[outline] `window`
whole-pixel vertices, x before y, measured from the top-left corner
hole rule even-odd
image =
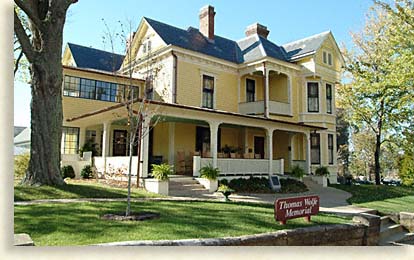
[[[129,97],[129,94],[125,85],[95,80],[75,77],[69,76],[65,76],[64,81],[63,92],[63,96],[78,97],[88,99],[107,101],[114,102],[122,102],[125,97]],[[139,88],[136,86],[132,86],[136,90],[134,93],[134,97],[139,97]]]
[[[320,134],[315,133],[310,135],[311,143],[311,164],[320,164]]]
[[[62,136],[61,153],[64,154],[76,154],[78,153],[79,145],[79,128],[71,127],[62,127]]]
[[[145,89],[146,99],[151,100],[155,99],[154,98],[153,83],[153,78],[152,76],[148,76],[145,83],[146,88]]]
[[[64,82],[64,86],[63,95],[66,96],[75,97],[79,97],[80,89],[80,79],[75,77],[73,77],[65,76]]]
[[[325,64],[329,64],[327,65],[332,66],[333,62],[332,55],[330,52],[323,51],[323,63]]]
[[[326,84],[326,101],[327,109],[327,113],[332,114],[332,85],[330,84]]]
[[[203,75],[203,88],[202,103],[202,107],[207,108],[213,108],[213,104],[214,86],[214,77]]]
[[[308,112],[319,112],[319,87],[317,82],[308,82],[307,86],[308,96]]]
[[[152,48],[150,39],[147,43],[147,51],[150,52],[151,52],[151,48]]]
[[[328,134],[328,148],[329,164],[331,164],[331,166],[334,162],[334,155],[333,136],[332,134]]]
[[[255,80],[250,79],[246,79],[246,102],[254,102],[255,100]]]
[[[147,51],[147,43],[143,43],[143,53],[146,53]]]

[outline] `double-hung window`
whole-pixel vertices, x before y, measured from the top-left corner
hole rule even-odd
[[[326,100],[327,112],[328,114],[332,114],[332,85],[330,84],[326,84]]]
[[[255,80],[250,79],[246,79],[246,102],[254,102],[255,100]]]
[[[310,136],[311,142],[310,147],[311,145],[311,164],[320,164],[320,134],[316,133],[312,133]]]
[[[61,153],[64,154],[76,154],[78,153],[79,145],[79,128],[73,127],[62,127]]]
[[[333,136],[332,134],[328,134],[328,148],[329,164],[331,164],[331,166],[334,162],[334,149],[333,140]]]
[[[204,108],[208,108],[212,109],[214,105],[214,77],[206,75],[203,75],[203,84],[202,103],[202,107]]]
[[[317,82],[309,82],[307,83],[308,105],[308,112],[319,112],[319,86]]]
[[[145,87],[146,85],[145,90],[146,99],[148,100],[152,100],[154,99],[153,82],[153,77],[151,76],[149,76],[146,78]]]

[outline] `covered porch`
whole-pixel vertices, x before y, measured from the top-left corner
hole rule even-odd
[[[133,149],[132,175],[136,175],[140,163],[140,178],[148,178],[151,171],[151,164],[167,163],[174,166],[176,174],[198,176],[200,167],[210,163],[214,167],[220,168],[221,177],[230,176],[266,176],[276,174],[283,174],[290,171],[291,166],[298,164],[308,173],[310,172],[310,154],[309,139],[310,131],[316,127],[262,118],[180,105],[151,102],[151,106],[158,112],[152,119],[159,117],[158,123],[152,127],[150,121],[143,124],[144,132],[148,132],[143,138],[141,144],[141,156],[139,161],[136,153]],[[125,122],[126,110],[121,106],[109,108],[66,120],[72,125],[77,125],[80,130],[80,148],[85,143],[87,134],[92,128],[97,129],[95,134],[98,153],[93,159],[97,171],[103,173],[112,172],[124,174],[128,173],[129,151],[125,142],[129,134]],[[116,131],[123,131],[119,136]]]

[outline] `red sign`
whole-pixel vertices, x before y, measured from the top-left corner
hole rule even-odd
[[[275,211],[274,213],[276,221],[278,221],[282,224],[286,224],[286,220],[301,217],[305,217],[307,221],[310,221],[310,216],[318,214],[319,210],[319,196],[303,196],[305,197],[282,198],[275,200]]]

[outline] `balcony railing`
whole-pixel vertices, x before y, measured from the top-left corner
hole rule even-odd
[[[239,103],[239,112],[242,114],[264,114],[264,101],[254,101],[256,102],[251,102]],[[289,103],[287,103],[269,100],[269,112],[270,114],[291,115],[291,107]]]

